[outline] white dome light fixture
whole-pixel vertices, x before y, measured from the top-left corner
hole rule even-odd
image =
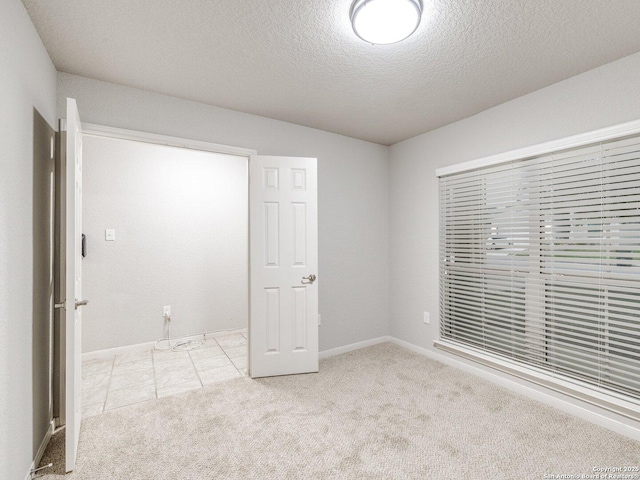
[[[423,9],[422,0],[355,0],[351,7],[350,18],[354,31],[358,37],[370,43],[380,45],[396,43],[409,37],[419,26]]]

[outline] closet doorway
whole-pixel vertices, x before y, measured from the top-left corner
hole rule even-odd
[[[83,359],[83,416],[92,416],[111,409],[183,392],[241,376],[259,377],[313,372],[318,371],[318,289],[317,162],[315,158],[262,156],[245,149],[165,137],[85,124],[83,138],[83,294],[92,304],[84,310],[82,343]]]
[[[248,278],[248,154],[252,152],[222,153],[95,134],[85,128],[83,140],[83,229],[85,246],[83,262],[83,292],[90,303],[83,316],[83,410],[85,417],[127,405],[182,392],[247,374]]]

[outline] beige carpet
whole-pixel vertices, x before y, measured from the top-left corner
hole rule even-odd
[[[363,478],[396,479],[542,479],[545,474],[591,474],[593,466],[623,466],[640,464],[640,444],[515,394],[494,385],[391,344],[382,344],[321,361],[321,373],[256,380],[241,378],[183,394],[115,410],[83,421],[77,467],[69,479],[172,479],[340,479]],[[54,458],[58,472],[62,467],[62,449],[53,442],[42,463]],[[50,473],[42,478],[56,480],[62,477]]]

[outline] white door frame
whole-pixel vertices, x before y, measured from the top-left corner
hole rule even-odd
[[[87,135],[140,142],[209,152],[229,155],[233,155],[246,158],[247,162],[247,205],[249,205],[249,195],[250,191],[249,186],[249,167],[250,157],[257,154],[256,150],[183,138],[118,128],[82,122],[83,135]],[[251,261],[249,251],[250,240],[249,217],[247,211],[247,265],[246,278],[248,289],[247,303],[250,307],[251,296],[250,273]],[[251,337],[247,332],[248,342],[248,352],[250,351]]]
[[[223,154],[234,155],[248,158],[252,155],[258,154],[256,150],[207,142],[164,135],[124,129],[82,122],[83,134],[148,143],[210,152]]]

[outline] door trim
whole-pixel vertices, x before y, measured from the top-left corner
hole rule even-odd
[[[119,128],[82,122],[83,134],[89,135],[128,140],[174,147],[205,151],[223,154],[234,155],[245,157],[252,155],[257,154],[257,150],[191,139],[186,139],[178,137]]]
[[[93,136],[140,142],[172,147],[238,156],[246,159],[247,205],[250,201],[250,157],[258,154],[257,150],[203,141],[133,130],[125,129],[97,124],[82,122],[83,135]],[[249,208],[247,214],[247,301],[248,308],[247,331],[251,320],[251,271]],[[248,335],[247,355],[248,371],[250,376],[249,353],[251,341],[250,335]],[[61,119],[61,130],[66,128],[66,120]],[[62,397],[65,392],[61,392]]]

